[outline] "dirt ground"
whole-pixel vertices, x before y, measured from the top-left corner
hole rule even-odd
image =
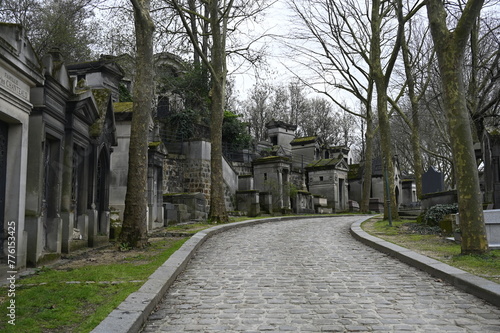
[[[113,264],[124,262],[130,262],[130,258],[141,258],[142,260],[134,259],[134,263],[140,263],[147,258],[155,255],[165,250],[166,246],[157,247],[153,246],[149,246],[142,249],[136,248],[132,249],[128,248],[122,248],[117,244],[112,242],[107,245],[91,249],[87,248],[75,251],[69,254],[64,254],[60,259],[55,262],[45,265],[46,267],[58,270],[66,270],[74,268],[79,268],[87,266],[91,266]],[[174,237],[168,236],[166,237],[152,237],[148,240],[151,245],[158,242],[165,240],[169,243],[173,243],[182,237]]]

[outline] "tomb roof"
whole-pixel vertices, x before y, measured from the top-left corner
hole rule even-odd
[[[284,162],[289,163],[290,161],[291,160],[287,157],[281,156],[269,156],[265,157],[259,158],[253,161],[254,164],[258,164],[275,163]]]
[[[282,121],[278,121],[273,119],[270,121],[265,125],[267,129],[274,128],[283,128],[289,130],[296,130],[297,126],[298,125],[289,124]]]
[[[296,145],[310,143],[315,143],[318,139],[318,137],[316,136],[309,136],[307,137],[302,137],[293,139],[290,143],[292,145]]]
[[[333,169],[338,168],[347,169],[348,167],[344,160],[343,156],[341,154],[340,156],[336,158],[326,159],[322,159],[314,161],[310,163],[305,167],[308,169]]]
[[[115,57],[101,57],[99,60],[76,63],[67,65],[68,70],[70,71],[72,75],[78,74],[98,72],[106,72],[116,76],[122,78],[125,74],[123,70],[116,62]]]

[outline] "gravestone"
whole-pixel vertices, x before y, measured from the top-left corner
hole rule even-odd
[[[199,192],[195,193],[163,194],[163,204],[165,211],[167,223],[171,221],[177,220],[177,222],[196,221],[207,219],[206,200],[204,194]],[[172,205],[165,205],[169,203]],[[177,217],[175,218],[176,213]]]
[[[369,201],[369,210],[375,212],[380,213],[384,212],[384,201],[378,198],[370,198]]]
[[[444,176],[441,172],[437,171],[431,166],[422,176],[422,194],[440,192],[444,191],[445,186],[444,185]]]
[[[359,203],[353,200],[349,200],[348,203],[349,211],[352,212],[359,212],[360,210],[360,208]]]
[[[485,225],[488,242],[490,249],[500,249],[500,209],[495,209],[493,210],[484,210],[484,215]]]

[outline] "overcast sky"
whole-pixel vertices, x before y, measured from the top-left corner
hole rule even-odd
[[[252,30],[252,34],[256,36],[265,34],[269,36],[262,39],[257,45],[265,47],[266,52],[265,63],[265,67],[256,69],[245,67],[242,74],[242,70],[235,72],[232,76],[235,80],[239,91],[244,98],[257,80],[256,71],[261,79],[271,84],[283,84],[287,85],[293,76],[286,67],[285,64],[292,65],[293,63],[286,54],[286,50],[280,41],[280,36],[288,36],[291,28],[290,18],[292,13],[287,7],[285,1],[276,1],[270,8],[266,10],[266,13],[262,20],[259,24],[250,24],[245,27],[249,30]],[[230,65],[230,71],[235,67]]]

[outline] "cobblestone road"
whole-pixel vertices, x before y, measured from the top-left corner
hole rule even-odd
[[[500,309],[364,245],[353,239],[349,233],[349,226],[360,217],[335,217],[327,218],[274,222],[230,230],[215,236],[207,241],[167,293],[157,311],[150,316],[142,332],[372,332],[500,332]]]

